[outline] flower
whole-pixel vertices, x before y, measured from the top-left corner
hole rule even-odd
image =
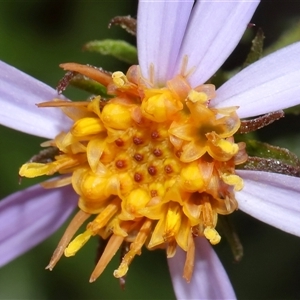
[[[72,255],[92,236],[98,234],[105,238],[110,237],[108,244],[92,276],[92,281],[100,274],[117,248],[126,240],[132,244],[130,250],[125,256],[114,276],[121,277],[125,274],[132,259],[145,243],[150,248],[167,246],[167,255],[176,257],[168,259],[177,298],[199,297],[234,297],[224,272],[204,238],[192,238],[198,235],[206,237],[213,245],[221,239],[215,228],[218,214],[230,213],[238,207],[263,221],[288,232],[299,235],[299,206],[296,200],[299,196],[299,179],[281,174],[247,171],[235,171],[235,166],[247,159],[243,143],[234,143],[233,135],[238,129],[241,118],[250,117],[299,104],[297,83],[300,73],[297,59],[300,51],[299,43],[292,45],[265,58],[240,72],[216,91],[213,86],[204,84],[222,64],[238,41],[259,2],[224,2],[220,11],[220,3],[198,1],[192,9],[193,2],[148,2],[140,1],[138,17],[138,44],[140,68],[132,66],[126,74],[114,72],[112,79],[99,71],[100,81],[104,80],[110,92],[116,96],[100,110],[101,98],[95,97],[92,101],[78,104],[59,100],[47,102],[46,106],[62,106],[63,110],[74,122],[71,128],[59,134],[48,144],[57,146],[62,153],[50,164],[29,163],[20,168],[21,175],[31,177],[58,171],[71,176],[46,183],[46,187],[57,187],[71,182],[79,198],[79,206],[83,212],[76,216],[66,237],[69,242],[78,225],[92,214],[97,214],[96,218],[88,224],[87,230],[70,243],[59,244],[58,249],[63,248],[67,256]],[[194,274],[191,278],[195,247],[204,253],[201,260],[196,257]],[[59,249],[50,263],[49,268],[53,267],[62,253]],[[210,279],[200,287],[197,277]],[[77,70],[78,65],[66,64],[64,68]],[[183,268],[186,279],[191,280],[190,285],[181,279]],[[195,43],[206,37],[201,47],[195,47]],[[226,37],[235,30],[231,40]],[[12,127],[11,120],[5,124]],[[90,70],[86,66],[82,72]],[[268,200],[263,197],[268,192]],[[164,48],[158,46],[163,42]]]

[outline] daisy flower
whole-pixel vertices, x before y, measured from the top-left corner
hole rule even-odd
[[[27,227],[34,239],[26,249],[19,248],[4,260],[3,264],[51,234],[38,217],[21,226],[18,219],[38,211],[46,216],[50,206],[49,223],[58,215],[62,221],[74,206],[74,198],[77,193],[79,211],[71,222],[53,255],[47,268],[52,269],[62,255],[73,256],[92,236],[99,236],[108,242],[89,280],[96,281],[121,245],[131,245],[113,276],[123,279],[133,258],[141,253],[143,245],[150,249],[165,248],[177,298],[220,299],[236,297],[226,274],[210,244],[217,244],[221,238],[216,228],[218,216],[230,214],[238,208],[263,221],[289,233],[299,235],[300,224],[298,199],[300,190],[299,178],[273,173],[236,170],[236,166],[248,160],[244,143],[235,143],[234,136],[241,124],[240,119],[259,115],[299,104],[300,44],[296,43],[269,56],[241,71],[218,89],[206,82],[220,67],[238,43],[259,2],[255,1],[196,1],[139,1],[137,40],[140,66],[131,66],[126,74],[118,71],[110,75],[98,69],[73,63],[62,64],[63,69],[81,73],[105,85],[109,94],[113,96],[109,101],[95,96],[91,101],[73,102],[61,98],[40,104],[44,108],[36,109],[33,104],[56,97],[53,91],[14,69],[2,63],[0,78],[1,124],[29,133],[52,139],[42,145],[55,147],[59,150],[53,161],[48,163],[28,162],[20,168],[20,176],[31,177],[61,173],[62,177],[43,183],[45,194],[35,186],[23,194],[15,194],[2,201],[0,209],[5,235],[1,242],[8,249],[13,249]],[[89,219],[86,230],[73,238],[80,226]],[[45,200],[46,212],[39,211],[38,204]],[[20,204],[26,206],[25,215],[16,209]],[[25,114],[32,114],[32,118],[21,118]],[[35,115],[40,117],[38,129]],[[57,200],[48,202],[47,196]],[[27,236],[25,244],[32,239]]]

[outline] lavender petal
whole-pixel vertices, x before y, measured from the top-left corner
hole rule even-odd
[[[53,89],[41,82],[13,67],[5,63],[0,61],[0,124],[26,133],[51,139],[55,137],[61,131],[66,130],[70,127],[71,121],[62,112],[59,108],[39,108],[35,105],[41,102],[50,100],[58,97],[58,93]]]
[[[294,106],[300,103],[300,87],[299,83],[300,79],[300,41],[275,52],[265,57],[241,71],[220,87],[217,91],[217,97],[211,101],[211,105],[217,107],[239,106],[237,112],[240,118],[251,117]]]
[[[195,244],[196,244],[194,272],[190,283],[187,283],[182,277],[182,276],[186,253],[182,249],[178,247],[175,256],[169,259],[168,260],[169,267],[174,289],[177,299],[235,299],[236,297],[226,272],[216,254],[205,238],[195,238]]]
[[[184,38],[177,62],[175,73],[179,73],[182,67],[183,57],[188,56],[187,72],[193,70],[192,74],[188,78],[192,87],[202,84],[208,80],[221,66],[234,49],[240,40],[255,10],[259,3],[259,0],[247,1],[221,1],[197,1],[193,9]]]
[[[41,242],[57,230],[70,215],[76,206],[77,202],[76,195],[70,186],[57,189],[46,190],[39,185],[36,185],[8,196],[0,202],[0,266],[2,266],[19,256]]]
[[[240,209],[246,213],[261,221],[271,225],[284,231],[295,235],[300,236],[300,178],[280,174],[264,172],[240,170],[236,173],[244,179],[244,187],[242,191],[236,193],[236,198]]]
[[[155,86],[163,85],[172,75],[172,71],[174,67],[182,40],[194,0],[176,1],[145,1],[139,1],[138,16],[137,38],[139,62],[143,76],[148,79],[153,79]],[[152,67],[154,67],[153,72],[154,78],[151,78]]]

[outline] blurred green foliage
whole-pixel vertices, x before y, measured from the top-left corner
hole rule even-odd
[[[13,0],[0,2],[0,59],[54,87],[64,73],[58,66],[61,62],[75,62],[100,66],[108,70],[126,70],[127,65],[112,58],[82,51],[82,47],[87,41],[106,39],[123,39],[134,44],[135,39],[119,27],[112,27],[109,31],[107,25],[111,18],[118,15],[129,15],[136,16],[137,1],[65,1],[40,0],[36,1],[18,1]],[[118,256],[114,259],[102,276],[93,284],[88,283],[89,276],[94,266],[97,245],[95,240],[90,241],[75,257],[61,260],[52,272],[44,270],[66,225],[46,241],[0,270],[0,299],[174,299],[164,251],[149,252],[144,248],[142,256],[135,259],[129,270],[125,292],[119,288],[118,280],[113,278],[112,273],[118,264]],[[244,247],[245,256],[240,263],[234,263],[228,244],[224,239],[218,246],[214,247],[228,272],[239,299],[299,299],[300,258],[299,253],[300,239],[263,224],[241,212],[236,212],[232,217]],[[39,145],[43,140],[0,126],[1,145],[0,164],[1,172],[0,197],[4,196],[28,186],[38,181],[25,179],[20,187],[18,183],[18,167],[34,154],[40,151]],[[262,1],[252,21],[262,28],[266,37],[265,42],[267,46],[276,41],[282,32],[286,31],[292,22],[298,22],[300,15],[300,3],[296,1]],[[300,127],[299,116],[290,116],[258,131],[258,136],[262,141],[288,148],[300,155]],[[223,67],[229,70],[241,64],[245,58],[252,41],[246,36]],[[87,94],[70,87],[65,94],[72,99],[83,99]]]

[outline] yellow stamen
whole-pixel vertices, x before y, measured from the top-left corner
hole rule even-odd
[[[90,238],[92,236],[92,232],[90,230],[86,230],[85,232],[77,236],[68,246],[65,250],[64,253],[66,257],[74,256],[77,252],[77,251],[81,249]]]
[[[203,92],[198,92],[194,90],[191,90],[188,95],[188,99],[194,103],[199,102],[202,104],[204,104],[209,100],[207,94]]]
[[[243,190],[242,189],[244,185],[243,180],[237,175],[230,174],[230,175],[225,174],[221,174],[223,175],[221,176],[223,180],[226,184],[234,186],[234,189],[237,191]]]
[[[219,243],[221,239],[220,235],[218,233],[214,228],[208,227],[206,229],[205,227],[204,233],[205,237],[210,241],[210,243],[214,245]]]
[[[117,87],[122,87],[128,82],[127,78],[123,72],[117,71],[119,72],[115,72],[112,74],[112,78],[114,83]]]

